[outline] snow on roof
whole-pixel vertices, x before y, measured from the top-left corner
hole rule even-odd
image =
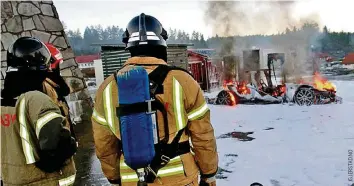
[[[101,58],[100,55],[101,54],[96,54],[94,55],[86,55],[76,56],[75,59],[77,63],[88,63],[93,62],[93,61]]]

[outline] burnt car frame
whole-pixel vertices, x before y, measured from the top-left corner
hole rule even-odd
[[[342,103],[342,98],[337,96],[336,95],[336,89],[324,89],[320,90],[309,84],[303,84],[287,83],[280,85],[274,86],[272,82],[272,71],[276,81],[276,77],[274,68],[273,59],[277,58],[284,62],[284,54],[280,53],[270,53],[268,55],[267,70],[263,71],[265,75],[267,84],[261,78],[260,84],[260,88],[251,83],[246,85],[244,82],[235,82],[229,83],[224,86],[224,90],[219,92],[216,98],[212,99],[207,98],[208,103],[212,104],[221,105],[250,104],[271,104],[294,103],[301,106],[305,105],[308,106],[315,104]]]

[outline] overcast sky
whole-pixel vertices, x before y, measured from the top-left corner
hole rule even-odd
[[[204,17],[206,2],[200,1],[127,1],[78,1],[72,0],[68,1],[58,0],[53,0],[59,14],[60,19],[65,22],[69,29],[79,29],[82,33],[87,25],[92,25],[101,24],[103,27],[111,25],[116,25],[125,28],[129,20],[135,16],[143,12],[154,16],[159,19],[163,26],[167,29],[171,27],[185,30],[190,33],[194,30],[201,31],[207,38],[213,34],[212,27],[205,24]],[[322,23],[328,26],[330,30],[340,31],[341,30],[354,32],[353,12],[354,2],[351,0],[302,0],[303,3],[299,4],[296,8],[296,17],[311,12],[316,12],[319,16]]]

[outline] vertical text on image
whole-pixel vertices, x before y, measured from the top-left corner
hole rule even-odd
[[[353,150],[348,150],[348,180],[349,182],[353,182]]]

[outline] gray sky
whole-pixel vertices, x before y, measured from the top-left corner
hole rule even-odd
[[[125,28],[129,20],[143,12],[152,15],[158,19],[167,30],[170,27],[184,30],[190,33],[194,30],[201,32],[208,37],[214,34],[211,26],[206,25],[204,18],[204,13],[206,2],[202,1],[154,1],[80,1],[70,0],[72,1],[53,0],[59,14],[60,19],[65,22],[69,29],[79,29],[83,34],[84,28],[88,25],[92,25],[101,24],[103,27],[111,25],[116,25]],[[319,16],[322,23],[328,26],[330,30],[337,31],[341,30],[354,32],[354,24],[352,20],[352,16],[354,1],[348,0],[303,0],[295,7],[294,16],[297,17],[310,13],[316,12]]]

